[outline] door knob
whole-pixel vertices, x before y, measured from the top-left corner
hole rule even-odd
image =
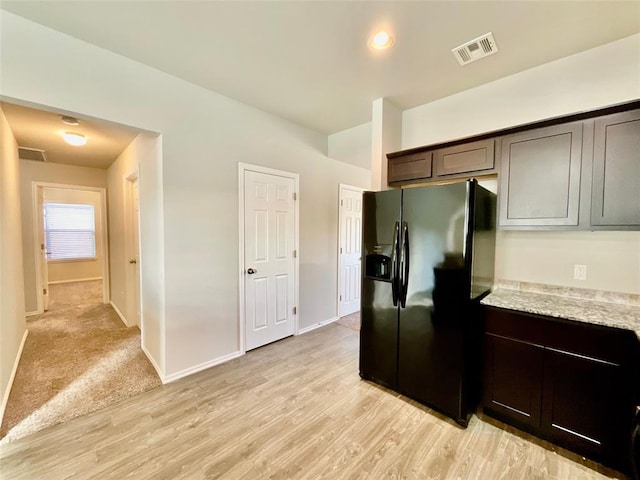
[[[250,268],[248,269],[247,270],[247,274],[249,274],[249,275],[257,273],[257,270],[253,269],[254,268]]]
[[[129,262],[131,264],[137,264],[137,260],[135,259],[130,259]]]

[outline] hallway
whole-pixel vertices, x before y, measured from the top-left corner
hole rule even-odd
[[[140,347],[140,330],[136,327],[126,328],[111,306],[102,303],[102,280],[50,285],[50,307],[46,313],[26,318],[29,332],[0,430],[0,443],[10,442],[34,432],[110,405],[161,385],[160,379]]]

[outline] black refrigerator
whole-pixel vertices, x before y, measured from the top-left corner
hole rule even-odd
[[[478,303],[492,288],[494,274],[496,195],[470,180],[465,182],[376,192],[365,192],[363,198],[363,240],[360,351],[360,376],[403,394],[448,416],[464,427],[478,402],[480,376],[481,322]]]

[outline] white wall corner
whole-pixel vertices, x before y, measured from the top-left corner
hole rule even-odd
[[[372,131],[371,135],[372,139],[371,158],[371,189],[377,191],[387,189],[387,159],[386,154],[401,149],[402,133],[402,111],[389,100],[385,98],[374,100],[372,110]]]
[[[338,320],[340,318],[337,316],[324,321],[319,322],[310,326],[301,329],[300,328],[296,334],[297,335],[301,335],[329,324],[334,322]]]
[[[158,376],[163,384],[169,383],[165,379],[163,371],[143,343],[142,345],[141,343],[141,348],[143,352],[146,356],[147,358],[154,368]]]
[[[112,301],[109,302],[109,303],[121,320],[126,327],[129,327],[130,325],[128,323],[126,318],[118,308],[114,302]]]
[[[24,348],[29,331],[25,329],[21,343],[17,352],[12,371],[5,392],[3,392],[2,402],[0,405],[0,424],[2,423],[5,411],[12,388],[15,377]]]
[[[163,384],[171,383],[179,379],[212,367],[229,361],[244,355],[242,351],[237,351],[200,364],[163,377],[164,376],[160,375]],[[155,371],[158,371],[157,367]]]

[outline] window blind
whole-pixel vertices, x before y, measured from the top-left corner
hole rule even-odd
[[[96,257],[95,232],[95,213],[93,205],[57,203],[45,202],[44,207],[46,244],[47,248],[47,260],[87,259]]]

